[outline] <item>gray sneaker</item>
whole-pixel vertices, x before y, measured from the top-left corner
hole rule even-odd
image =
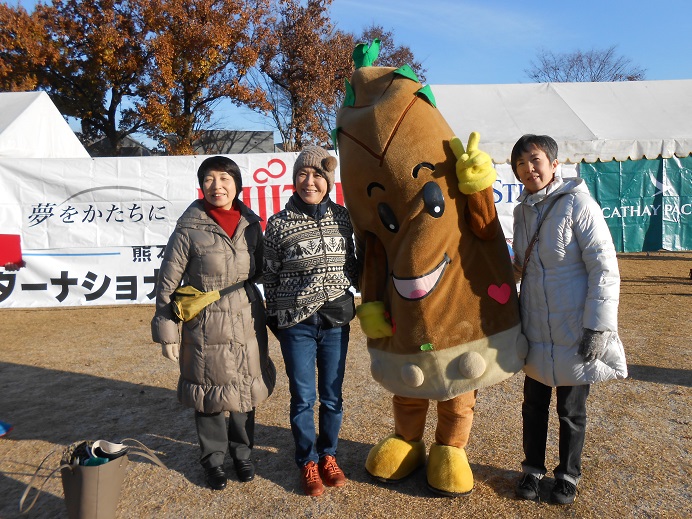
[[[551,491],[551,502],[557,504],[570,504],[574,502],[576,495],[576,486],[572,483],[564,479],[557,479]]]
[[[517,497],[527,500],[535,501],[539,501],[539,479],[532,474],[524,473],[521,479],[515,490]]]

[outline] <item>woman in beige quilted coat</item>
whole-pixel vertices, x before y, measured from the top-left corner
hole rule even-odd
[[[230,452],[239,481],[251,481],[254,477],[254,466],[251,459],[254,431],[255,408],[272,393],[277,372],[269,356],[264,304],[255,282],[261,277],[263,261],[263,240],[259,217],[237,198],[243,187],[241,174],[236,162],[218,155],[204,160],[196,173],[205,199],[194,201],[179,219],[166,247],[157,282],[156,312],[152,322],[152,339],[162,345],[163,356],[180,364],[180,375],[177,391],[179,402],[195,410],[195,420],[201,451],[200,462],[204,469],[206,482],[213,490],[225,489],[227,478],[223,467],[226,451]],[[194,318],[182,324],[182,333],[170,307],[172,294],[181,284],[190,285],[199,290],[208,292],[239,284],[237,288],[206,307]]]

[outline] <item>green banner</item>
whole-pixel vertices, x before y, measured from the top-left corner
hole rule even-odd
[[[579,174],[586,182],[590,191],[601,207],[618,252],[631,252],[664,250],[692,250],[692,155],[685,158],[679,158],[617,162],[580,163]]]

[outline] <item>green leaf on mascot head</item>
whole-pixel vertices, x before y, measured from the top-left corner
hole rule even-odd
[[[418,83],[418,77],[410,66],[407,64],[400,67],[393,73],[412,80]]]
[[[417,95],[426,99],[432,106],[436,108],[436,101],[431,89],[429,85],[425,85],[416,92],[416,96]]]
[[[352,55],[356,69],[363,67],[367,67],[372,66],[379,55],[380,45],[380,39],[374,39],[371,44],[359,43],[354,50]]]
[[[352,86],[348,80],[345,80],[345,96],[343,104],[344,107],[355,106],[355,93]]]
[[[339,128],[333,128],[330,133],[335,152],[338,154],[338,136]]]
[[[431,343],[428,343],[421,345],[420,348],[421,351],[433,351],[434,349],[433,345]]]

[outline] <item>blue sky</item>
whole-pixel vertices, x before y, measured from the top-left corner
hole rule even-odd
[[[526,83],[530,81],[525,72],[542,48],[558,53],[579,50],[604,49],[617,44],[617,53],[631,59],[633,64],[645,70],[647,80],[692,79],[692,34],[689,23],[692,18],[692,2],[688,0],[670,0],[649,3],[619,0],[546,1],[474,0],[334,0],[330,9],[331,17],[339,29],[359,34],[363,28],[372,24],[380,25],[394,34],[396,44],[408,46],[426,69],[426,79],[429,84],[471,84]],[[228,103],[219,107],[216,124],[220,128],[247,130],[272,129],[262,117],[249,111],[236,109]],[[30,11],[36,2],[31,0],[21,2]],[[15,0],[5,0],[6,4],[15,5]]]
[[[358,33],[362,27],[373,22],[392,31],[398,44],[407,44],[427,69],[427,79],[430,84],[450,84],[525,83],[529,81],[524,71],[542,48],[558,52],[571,52],[575,50],[604,49],[616,44],[619,53],[631,59],[633,63],[647,70],[647,79],[692,79],[692,36],[688,23],[692,15],[692,2],[681,0],[650,3],[618,0],[542,1],[397,0],[393,1],[335,0],[332,5],[332,17],[341,29]]]

